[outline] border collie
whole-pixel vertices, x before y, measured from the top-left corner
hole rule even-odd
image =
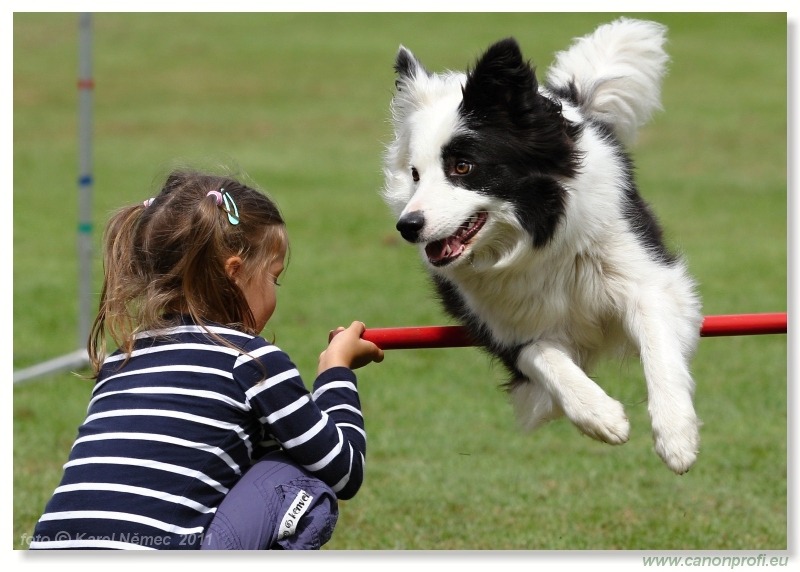
[[[391,106],[394,137],[385,150],[383,197],[397,218],[396,227],[406,241],[417,245],[444,309],[509,370],[511,378],[506,387],[521,425],[530,430],[564,414],[582,433],[610,444],[622,444],[629,439],[629,423],[622,406],[587,375],[597,358],[610,352],[639,354],[644,370],[655,451],[672,471],[681,475],[694,464],[699,448],[699,422],[693,406],[694,383],[688,366],[698,341],[702,317],[700,300],[683,260],[666,247],[656,218],[637,190],[628,148],[639,129],[660,106],[660,85],[669,58],[663,49],[667,29],[658,23],[623,18],[599,27],[558,54],[542,85],[513,37],[491,45],[468,72],[431,73],[402,45],[395,59],[396,89]]]

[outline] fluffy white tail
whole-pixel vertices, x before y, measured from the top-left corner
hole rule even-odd
[[[550,87],[559,91],[569,90],[572,84],[583,112],[611,126],[618,138],[625,144],[634,143],[639,127],[648,121],[654,112],[661,109],[660,93],[661,83],[669,58],[663,47],[666,40],[666,27],[655,22],[621,18],[613,22],[598,27],[593,33],[575,40],[570,48],[557,54],[555,62],[548,72],[547,82]]]

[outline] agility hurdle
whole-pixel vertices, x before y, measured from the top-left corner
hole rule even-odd
[[[77,248],[78,256],[78,349],[62,356],[13,372],[13,383],[34,379],[46,375],[87,366],[90,362],[86,349],[82,346],[89,334],[93,314],[92,305],[94,296],[92,290],[92,208],[93,180],[92,119],[94,82],[92,71],[92,18],[90,13],[80,13],[78,19],[79,34],[78,55],[78,147],[79,151]]]
[[[361,337],[374,343],[383,350],[404,349],[422,349],[468,347],[478,345],[469,335],[464,326],[422,326],[418,327],[402,327],[368,328]],[[787,334],[787,313],[756,313],[750,314],[717,315],[705,316],[700,331],[700,337],[740,336],[747,335]]]

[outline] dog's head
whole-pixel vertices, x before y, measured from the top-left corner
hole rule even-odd
[[[540,92],[534,69],[523,58],[516,40],[506,39],[491,46],[468,73],[431,74],[410,51],[401,46],[396,58],[397,90],[391,105],[395,137],[385,156],[385,198],[397,217],[397,228],[405,240],[419,245],[429,266],[443,274],[468,262],[477,267],[492,266],[513,255],[519,248],[543,246],[553,237],[565,207],[565,193],[559,181],[574,174],[579,161],[573,144],[577,128],[562,117],[560,102]]]

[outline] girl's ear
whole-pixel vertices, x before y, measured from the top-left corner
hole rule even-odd
[[[235,280],[241,269],[242,263],[242,259],[238,256],[231,256],[225,261],[224,266],[225,270],[227,274],[230,278]]]

